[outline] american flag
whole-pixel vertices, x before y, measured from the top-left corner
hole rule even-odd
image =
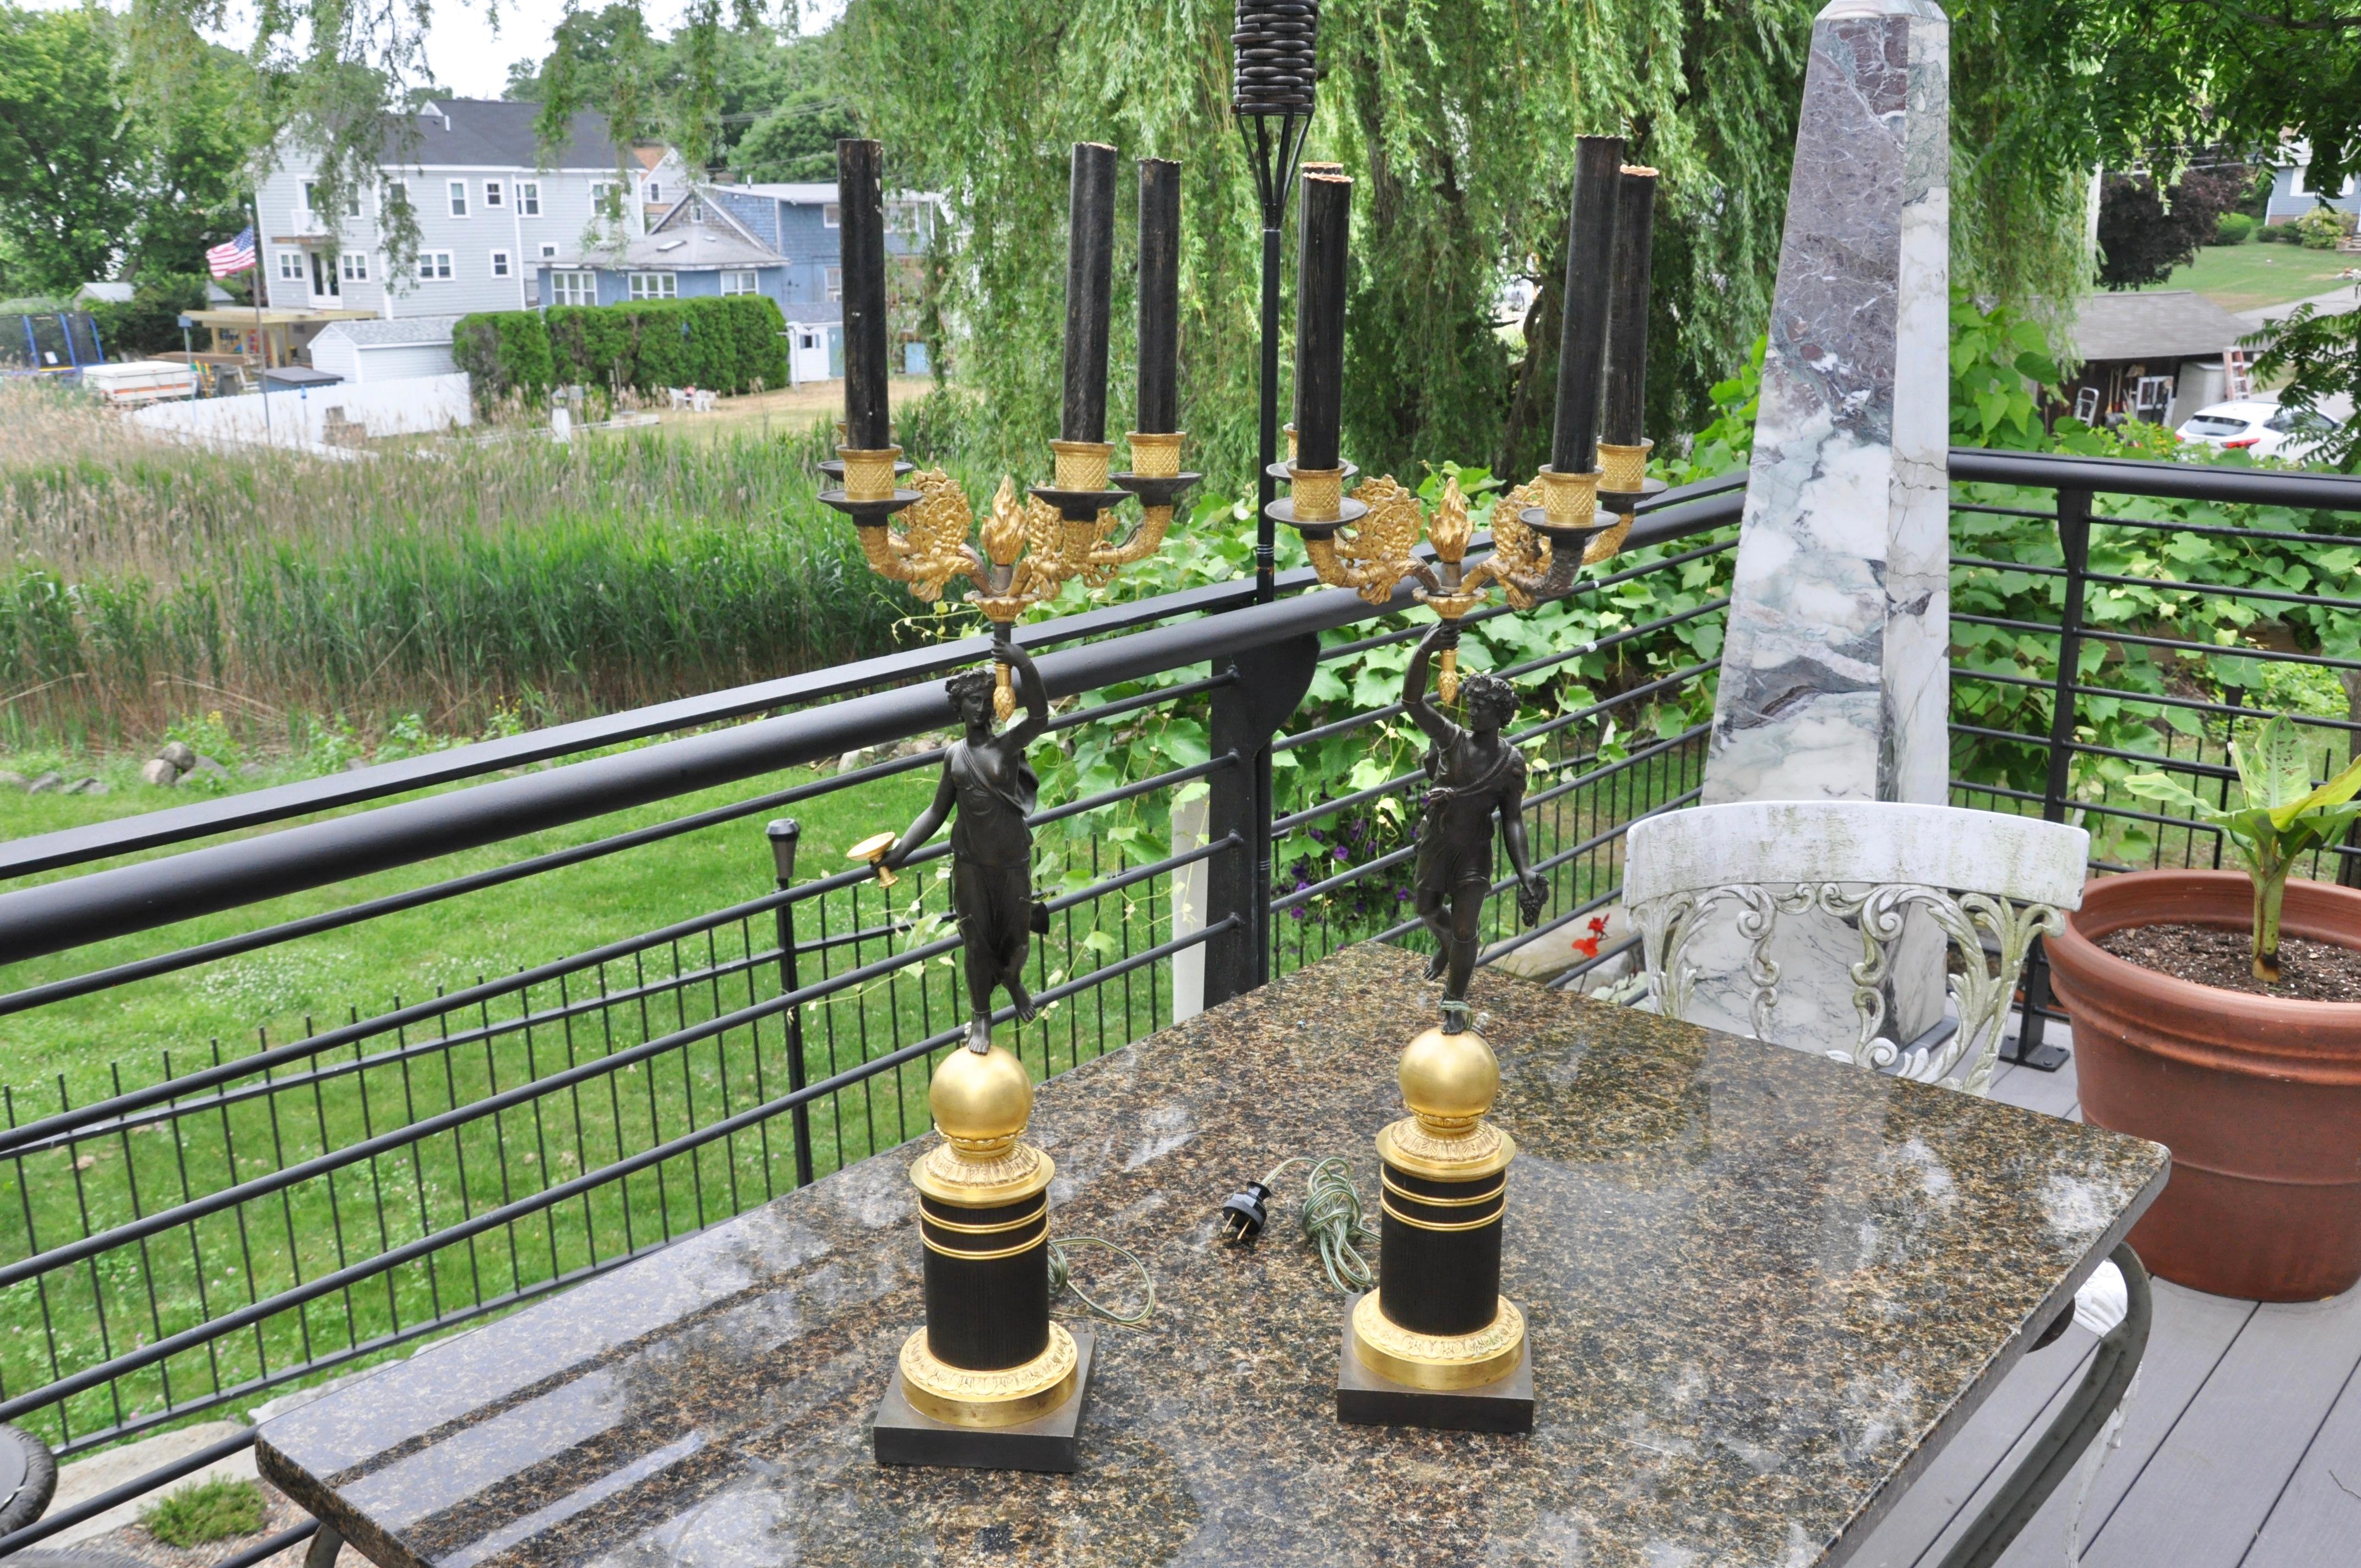
[[[255,230],[249,225],[232,240],[208,249],[204,254],[214,279],[225,279],[236,273],[251,269],[257,264]]]

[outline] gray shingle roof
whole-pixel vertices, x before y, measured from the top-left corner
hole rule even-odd
[[[2202,294],[2185,291],[2132,292],[2096,292],[2079,301],[2071,336],[2077,354],[2085,361],[2121,361],[2192,357],[2219,354],[2254,328]]]
[[[784,258],[777,253],[736,233],[690,227],[632,238],[620,247],[599,247],[586,250],[566,248],[558,257],[537,262],[540,267],[562,269],[578,267],[667,270],[696,270],[719,268],[751,268],[780,265]]]
[[[618,168],[620,159],[603,115],[586,110],[576,115],[565,144],[551,150],[544,163],[533,127],[540,105],[500,100],[442,98],[423,106],[415,115],[390,119],[381,155],[385,164],[412,168],[494,167],[596,170]]]
[[[423,344],[446,344],[452,341],[456,316],[433,316],[410,318],[342,321],[321,330],[321,337],[337,336],[359,345],[392,345]]]

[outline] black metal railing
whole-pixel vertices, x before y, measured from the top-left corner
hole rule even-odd
[[[487,899],[585,900],[568,929],[597,930],[597,883],[695,845],[721,878],[675,922],[565,955],[475,970],[458,951],[420,992],[261,1024],[240,1042],[172,1036],[89,1078],[0,1091],[0,1411],[71,1455],[363,1365],[606,1270],[924,1131],[927,1073],[963,1022],[938,845],[889,890],[833,856],[863,828],[906,821],[949,713],[933,677],[986,653],[981,638],[0,847],[0,876],[43,879],[0,894],[0,954],[21,981],[0,1000],[0,1028],[164,1014],[147,1001],[360,940],[462,947]],[[1013,1035],[1036,1073],[1056,1073],[1356,940],[1424,940],[1407,906],[1411,822],[1425,779],[1399,706],[1319,684],[1391,656],[1419,628],[1297,573],[1264,605],[1246,581],[1099,610],[1030,629],[1074,773],[1036,821],[1052,928],[1032,955],[1043,1017]],[[2291,576],[2360,542],[2361,481],[2312,476],[1955,451],[1954,800],[2092,823],[2102,865],[2212,862],[2219,834],[2120,792],[2122,770],[2154,766],[2224,788],[2224,729],[2287,671],[2361,672],[2336,640],[2359,600]],[[1528,827],[1552,899],[1531,933],[1497,899],[1485,952],[1580,985],[1629,959],[1630,939],[1588,923],[1613,912],[1629,822],[1697,798],[1742,482],[1735,477],[1662,497],[1613,568],[1581,586],[1562,641],[1508,665],[1554,705],[1519,735],[1534,762]],[[1258,811],[1257,773],[1286,778],[1345,745],[1367,766]],[[2301,721],[2339,749],[2361,728],[2312,676]],[[369,876],[402,883],[270,914],[272,901]],[[2202,538],[2230,552],[2214,582],[2166,574]],[[56,1518],[0,1541],[0,1555],[73,1521]],[[1143,745],[1159,727],[1203,737],[1195,748]],[[2256,605],[2292,630],[2257,640]],[[2123,541],[2184,543],[2155,560]]]

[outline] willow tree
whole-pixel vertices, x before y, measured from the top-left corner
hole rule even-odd
[[[1802,0],[1639,0],[1617,8],[1527,0],[1328,0],[1320,17],[1322,79],[1307,156],[1338,160],[1359,181],[1345,411],[1351,453],[1372,470],[1454,458],[1522,475],[1544,456],[1573,148],[1578,133],[1618,132],[1664,175],[1655,256],[1651,425],[1664,433],[1695,427],[1708,387],[1730,373],[1768,316],[1813,5]],[[950,302],[964,330],[957,373],[981,398],[991,455],[1035,464],[1055,410],[1066,145],[1078,138],[1113,141],[1124,155],[1180,158],[1190,168],[1184,274],[1184,412],[1212,473],[1232,481],[1250,471],[1257,224],[1250,170],[1228,109],[1230,1],[853,0],[843,21],[841,94],[915,182],[945,190],[956,215]],[[2016,304],[2077,293],[2089,276],[2083,206],[2090,164],[2116,136],[2090,89],[2103,41],[2092,24],[2041,0],[1973,0],[1954,8],[1956,275],[1976,291]],[[1494,322],[1502,286],[1521,273],[1539,287],[1526,342]]]
[[[1706,389],[1739,362],[1767,315],[1813,3],[1795,0],[1327,0],[1321,21],[1322,81],[1308,154],[1339,160],[1361,181],[1348,376],[1349,437],[1363,464],[1398,469],[1449,456],[1521,473],[1538,461],[1554,371],[1555,291],[1575,136],[1619,131],[1665,176],[1656,248],[1651,426],[1663,433],[1695,426]],[[1066,147],[1083,138],[1187,162],[1184,409],[1212,472],[1227,486],[1246,474],[1254,390],[1257,227],[1250,173],[1229,112],[1229,0],[851,0],[832,52],[836,93],[865,130],[886,140],[903,181],[946,191],[957,220],[932,268],[951,321],[955,372],[982,397],[983,456],[1037,466],[1054,411]],[[2361,21],[2342,0],[2294,0],[2227,27],[2232,0],[2141,0],[2074,7],[2046,0],[1957,0],[1952,15],[1954,278],[1974,292],[2049,315],[2089,285],[2087,212],[2094,164],[2170,159],[2195,137],[2268,142],[2285,126],[2317,130],[2316,169],[2339,170],[2360,116]],[[270,114],[320,158],[324,203],[374,175],[389,110],[421,84],[434,0],[275,0],[258,8],[249,52]],[[719,137],[724,49],[763,23],[766,0],[686,0],[660,71],[597,90],[571,21],[538,75],[548,137],[579,106],[608,113],[619,141],[663,136],[701,165]],[[131,0],[131,39],[161,82],[186,50],[158,45],[225,25],[228,0]],[[1494,300],[1521,272],[1540,286],[1529,345],[1495,330]]]

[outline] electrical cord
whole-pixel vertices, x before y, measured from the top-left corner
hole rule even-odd
[[[1361,1249],[1377,1240],[1377,1230],[1369,1223],[1347,1158],[1333,1156],[1314,1161],[1308,1157],[1290,1157],[1224,1203],[1222,1237],[1232,1244],[1251,1241],[1268,1223],[1267,1205],[1275,1180],[1293,1165],[1310,1164],[1304,1198],[1298,1211],[1301,1234],[1316,1247],[1333,1288],[1341,1293],[1373,1289],[1376,1282],[1372,1267]]]
[[[1048,1246],[1050,1296],[1071,1292],[1087,1310],[1121,1327],[1144,1328],[1153,1315],[1156,1300],[1153,1278],[1140,1258],[1118,1245],[1096,1236],[1056,1238]],[[1143,1302],[1136,1313],[1123,1314],[1093,1299],[1073,1281],[1066,1248],[1097,1246],[1127,1261],[1138,1274],[1142,1282]]]

